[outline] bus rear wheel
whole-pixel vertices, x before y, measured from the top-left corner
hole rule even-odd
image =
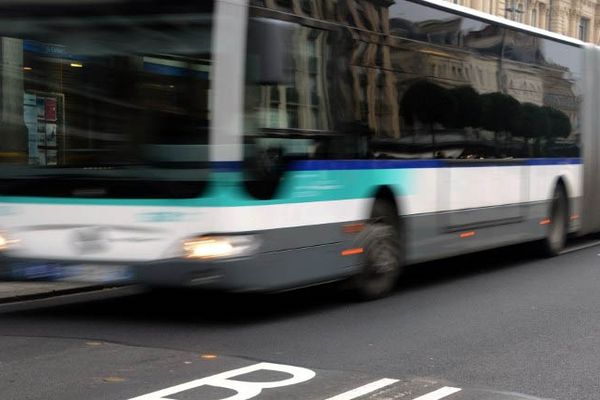
[[[568,212],[568,200],[564,188],[559,184],[555,189],[550,209],[550,223],[546,226],[548,227],[545,238],[542,243],[542,251],[543,255],[550,257],[558,255],[564,249],[566,242],[568,230],[568,223],[569,219]]]
[[[365,301],[378,299],[386,296],[394,290],[403,268],[403,258],[398,224],[394,223],[398,218],[394,208],[389,206],[385,203],[381,203],[374,206],[372,222],[367,225],[363,234],[362,245],[364,249],[364,258],[362,269],[354,279],[354,289],[359,299]]]

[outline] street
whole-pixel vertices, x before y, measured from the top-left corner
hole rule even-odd
[[[358,303],[332,285],[270,295],[224,295],[175,290],[164,290],[83,300],[73,304],[32,307],[26,310],[0,310],[0,399],[122,400],[133,399],[217,400],[226,398],[287,399],[334,400],[354,399],[453,400],[482,399],[597,399],[600,386],[600,246],[592,246],[549,259],[535,258],[525,245],[413,266],[393,296],[376,302]]]

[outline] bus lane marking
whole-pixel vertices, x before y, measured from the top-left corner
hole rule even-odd
[[[421,396],[413,400],[439,400],[449,396],[462,390],[463,389],[452,387],[442,387],[442,388]]]
[[[262,394],[263,390],[295,385],[313,379],[317,374],[310,369],[286,365],[263,362],[231,370],[207,377],[190,381],[163,389],[147,394],[131,398],[128,400],[177,400],[173,396],[191,390],[206,386],[228,389],[236,393],[222,400],[247,400],[252,399]],[[399,382],[397,379],[383,378],[326,399],[327,400],[353,400],[372,393]],[[243,380],[234,378],[258,371],[267,371],[284,373],[291,376],[289,378],[267,382]],[[412,400],[439,400],[463,390],[459,388],[446,386],[416,398]]]
[[[378,390],[395,383],[399,380],[386,378],[365,385],[357,388],[335,396],[326,400],[352,400]]]
[[[237,394],[222,400],[249,400],[261,394],[264,389],[276,388],[298,384],[312,379],[316,374],[314,371],[304,368],[270,363],[257,363],[249,366],[228,371],[218,374],[174,386],[130,399],[128,400],[173,400],[170,396],[175,394],[204,386],[218,387],[233,390]],[[280,372],[293,375],[289,378],[277,381],[263,382],[255,382],[231,379],[234,377],[262,370]]]

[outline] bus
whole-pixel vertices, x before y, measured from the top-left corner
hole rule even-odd
[[[81,280],[102,283],[140,283],[152,286],[181,286],[224,291],[277,291],[342,280],[350,282],[360,298],[373,299],[390,294],[406,265],[529,241],[549,256],[561,253],[568,235],[592,233],[600,229],[599,136],[600,52],[592,45],[439,0],[172,0],[167,3],[147,0],[0,0],[1,73],[0,108],[0,269],[5,280]]]

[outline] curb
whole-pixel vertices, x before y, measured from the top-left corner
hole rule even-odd
[[[8,295],[0,298],[0,304],[13,303],[23,301],[34,300],[58,296],[89,291],[98,290],[105,288],[104,286],[96,285],[83,285],[79,286],[75,286],[63,288],[53,288],[45,290],[32,291],[31,293],[19,294],[17,289],[15,294]],[[17,284],[20,282],[5,282],[9,284]],[[0,282],[1,286],[4,282]]]
[[[4,299],[0,299],[0,313],[7,313],[67,305],[87,301],[103,300],[118,297],[140,294],[147,290],[140,286],[101,287],[97,286],[84,286],[86,287],[73,288],[23,296],[12,297]]]

